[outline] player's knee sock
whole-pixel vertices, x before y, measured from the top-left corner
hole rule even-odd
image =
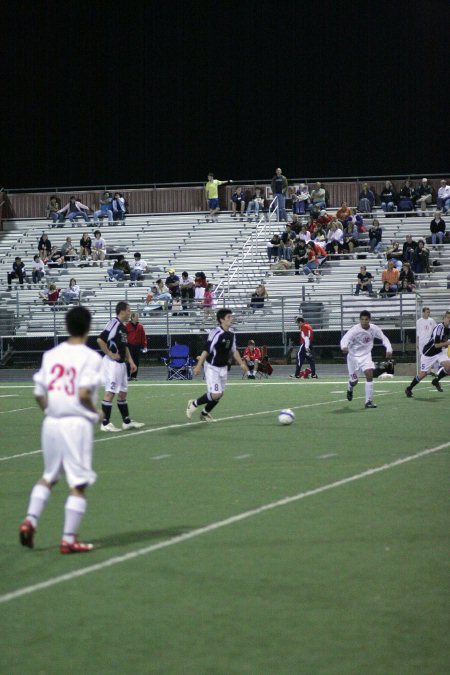
[[[70,495],[67,499],[65,505],[65,517],[63,535],[63,539],[71,544],[75,541],[81,521],[87,509],[87,504],[85,499],[78,496]]]
[[[408,387],[410,389],[414,388],[420,381],[421,380],[417,377],[419,376],[415,376]]]
[[[126,400],[118,400],[117,402],[118,408],[122,417],[124,423],[128,423],[131,421],[129,415],[129,413],[128,404]]]
[[[195,403],[196,405],[197,406],[206,404],[212,399],[207,397],[211,396],[210,395],[206,393],[204,395],[197,399]]]
[[[440,368],[440,369],[438,372],[437,379],[440,380],[447,376],[448,374],[444,368]]]
[[[354,387],[358,384],[358,380],[349,380],[348,383],[348,391],[352,391]]]
[[[210,400],[205,407],[205,412],[209,413],[218,403],[220,401],[216,400]]]
[[[103,421],[103,425],[105,425],[109,424],[111,415],[112,407],[112,402],[107,401],[103,400],[102,403],[102,409],[104,418]]]
[[[50,489],[46,486],[37,483],[34,487],[31,493],[26,518],[32,523],[33,527],[37,527],[38,520],[48,501],[50,496]]]
[[[365,398],[366,402],[372,400],[373,392],[373,382],[367,382],[366,380],[365,387]]]

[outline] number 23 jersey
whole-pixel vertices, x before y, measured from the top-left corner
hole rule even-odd
[[[96,390],[102,383],[102,359],[97,353],[84,344],[72,344],[65,342],[44,353],[40,370],[33,377],[35,384],[34,395],[39,396],[46,396],[48,403],[45,413],[47,416],[59,418],[70,416],[83,417],[94,422],[97,416],[82,405],[79,399],[79,388],[85,388],[91,391],[93,401],[96,401]]]

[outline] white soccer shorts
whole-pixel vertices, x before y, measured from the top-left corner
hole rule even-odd
[[[426,356],[422,354],[420,358],[420,371],[428,373],[432,368],[434,364],[441,366],[445,362],[450,362],[450,358],[447,353],[447,352],[444,348],[439,355],[431,356]]]
[[[119,392],[128,392],[128,379],[127,375],[126,364],[117,362],[105,357],[103,360],[103,375],[105,391],[115,394]]]
[[[50,483],[56,481],[61,475],[65,474],[66,480],[70,488],[85,485],[91,485],[96,481],[97,475],[92,469],[93,424],[85,418],[79,417],[65,417],[61,418],[45,417],[42,428],[41,439],[44,462],[44,469],[43,478]]]
[[[207,361],[204,364],[205,381],[206,379],[208,393],[213,394],[223,393],[227,380],[228,369],[227,366],[223,367],[218,367],[210,365]]]
[[[348,372],[350,376],[357,376],[358,371],[361,370],[363,373],[367,370],[374,370],[375,366],[370,353],[359,357],[348,354],[347,357],[347,362]]]

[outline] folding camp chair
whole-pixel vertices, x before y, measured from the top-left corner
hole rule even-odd
[[[168,356],[161,359],[167,367],[167,380],[192,380],[192,367],[196,361],[189,356],[189,346],[182,344],[174,344],[169,350]]]

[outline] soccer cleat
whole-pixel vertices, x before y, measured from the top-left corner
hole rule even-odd
[[[347,399],[348,401],[352,401],[353,397],[353,389],[349,390],[348,389],[346,393],[347,395]]]
[[[62,540],[60,544],[60,554],[66,554],[79,553],[90,552],[94,548],[93,544],[80,542],[76,540],[73,542],[69,542]]]
[[[318,379],[318,375],[316,374],[314,374],[310,376],[312,379]]]
[[[301,379],[300,378],[300,376],[298,375],[292,374],[288,376],[290,377],[289,378]]]
[[[372,402],[370,400],[365,403],[365,408],[373,408],[373,409],[377,408],[377,405]]]
[[[115,427],[111,422],[106,425],[102,424],[100,427],[100,430],[104,432],[120,432],[120,429],[116,427]]]
[[[123,430],[134,429],[138,429],[142,428],[145,424],[130,420],[130,422],[128,423],[122,423],[122,428]]]
[[[189,400],[188,403],[186,410],[186,416],[190,419],[191,419],[193,414],[197,408],[197,407],[195,404],[195,400]]]
[[[443,392],[443,389],[438,379],[436,378],[434,378],[431,383],[439,392]]]
[[[31,549],[34,548],[34,535],[36,530],[33,526],[29,520],[25,519],[21,525],[20,524],[19,533],[20,543],[25,546]]]
[[[411,398],[413,396],[412,389],[409,387],[408,386],[405,390],[405,393],[408,398]]]
[[[215,419],[208,413],[204,411],[203,411],[200,416],[200,420],[203,422],[205,422],[210,423],[215,421]]]

